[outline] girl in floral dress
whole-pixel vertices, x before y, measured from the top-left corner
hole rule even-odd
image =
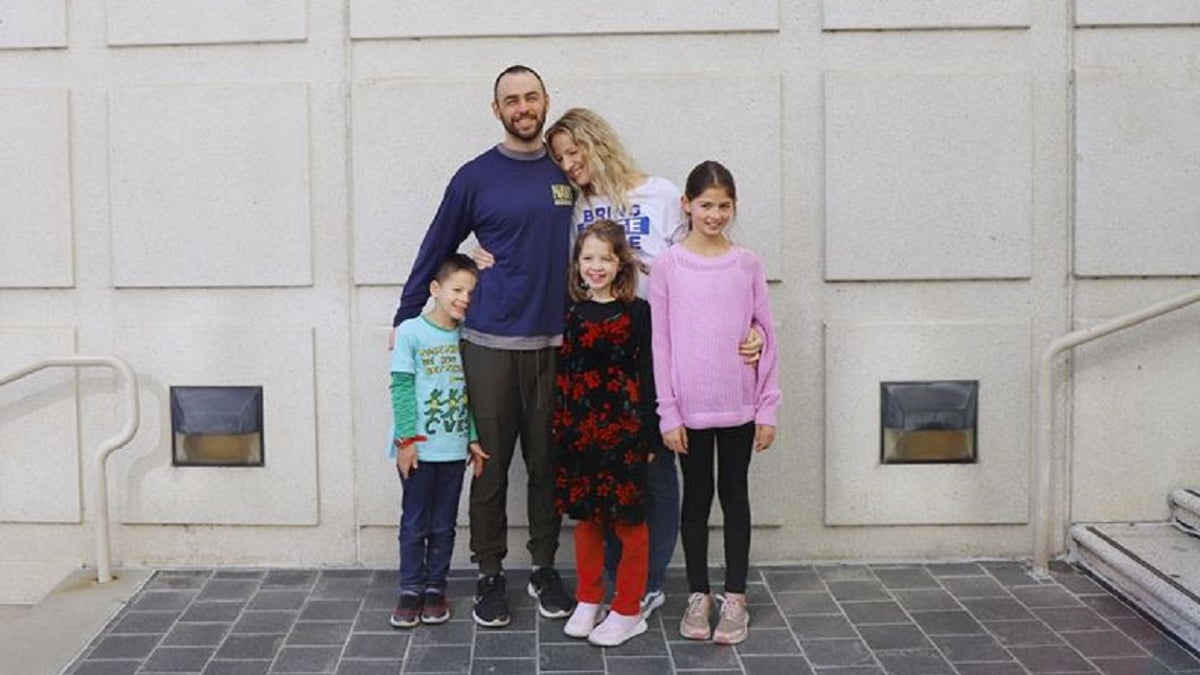
[[[610,220],[598,220],[582,232],[575,243],[570,278],[571,306],[568,310],[557,378],[554,435],[556,443],[556,508],[575,521],[575,551],[578,579],[575,609],[563,631],[601,646],[616,646],[648,629],[639,607],[647,577],[648,551],[645,491],[647,465],[659,443],[653,374],[649,304],[636,296],[638,263],[621,226]],[[604,597],[603,571],[605,531],[612,530],[623,544],[611,609],[604,621],[596,625]]]

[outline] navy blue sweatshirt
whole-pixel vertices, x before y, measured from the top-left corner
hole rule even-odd
[[[426,233],[404,287],[392,326],[419,314],[428,299],[428,287],[441,261],[473,233],[481,246],[493,254],[496,262],[492,268],[482,271],[464,323],[464,336],[470,340],[473,333],[504,338],[543,337],[559,338],[563,329],[570,232],[574,195],[565,177],[544,150],[529,154],[517,153],[497,145],[461,167],[451,179],[437,212]]]

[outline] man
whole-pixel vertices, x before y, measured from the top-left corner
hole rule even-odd
[[[562,518],[555,512],[551,440],[556,350],[561,341],[566,293],[566,265],[574,196],[568,182],[546,152],[541,135],[550,102],[540,75],[526,66],[514,65],[501,72],[494,82],[492,111],[504,128],[504,141],[461,167],[452,178],[423,241],[403,290],[393,326],[420,313],[436,265],[473,233],[482,247],[494,253],[499,262],[481,274],[463,328],[462,360],[481,446],[492,457],[470,487],[470,548],[480,571],[472,618],[481,626],[500,627],[510,622],[503,565],[507,550],[506,498],[509,468],[518,436],[528,475],[527,505],[533,570],[528,587],[543,617],[560,618],[568,616],[573,604],[553,566]]]

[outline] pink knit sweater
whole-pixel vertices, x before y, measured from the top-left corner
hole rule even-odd
[[[778,383],[778,346],[769,306],[765,277],[760,260],[751,250],[736,246],[718,257],[698,256],[677,243],[658,256],[651,271],[649,296],[652,312],[652,348],[661,432],[683,427],[708,428],[737,426],[750,422],[775,427],[781,395]],[[753,322],[762,329],[765,344],[758,364],[745,364],[737,349]]]

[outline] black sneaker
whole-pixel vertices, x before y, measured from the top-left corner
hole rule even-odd
[[[423,624],[440,624],[446,622],[450,617],[450,609],[443,591],[435,589],[427,589],[424,594],[420,619]]]
[[[506,580],[502,574],[479,577],[477,584],[477,593],[474,599],[474,605],[472,615],[474,620],[478,625],[486,627],[500,627],[508,625],[510,621],[510,617],[508,605],[506,598]]]
[[[410,593],[402,593],[399,598],[397,605],[395,609],[390,616],[389,621],[390,625],[395,628],[408,628],[415,627],[420,621],[421,599],[419,595]]]
[[[571,614],[574,604],[570,597],[564,590],[560,576],[554,568],[544,567],[534,571],[531,575],[527,590],[528,594],[536,600],[539,614],[546,618],[565,618]]]

